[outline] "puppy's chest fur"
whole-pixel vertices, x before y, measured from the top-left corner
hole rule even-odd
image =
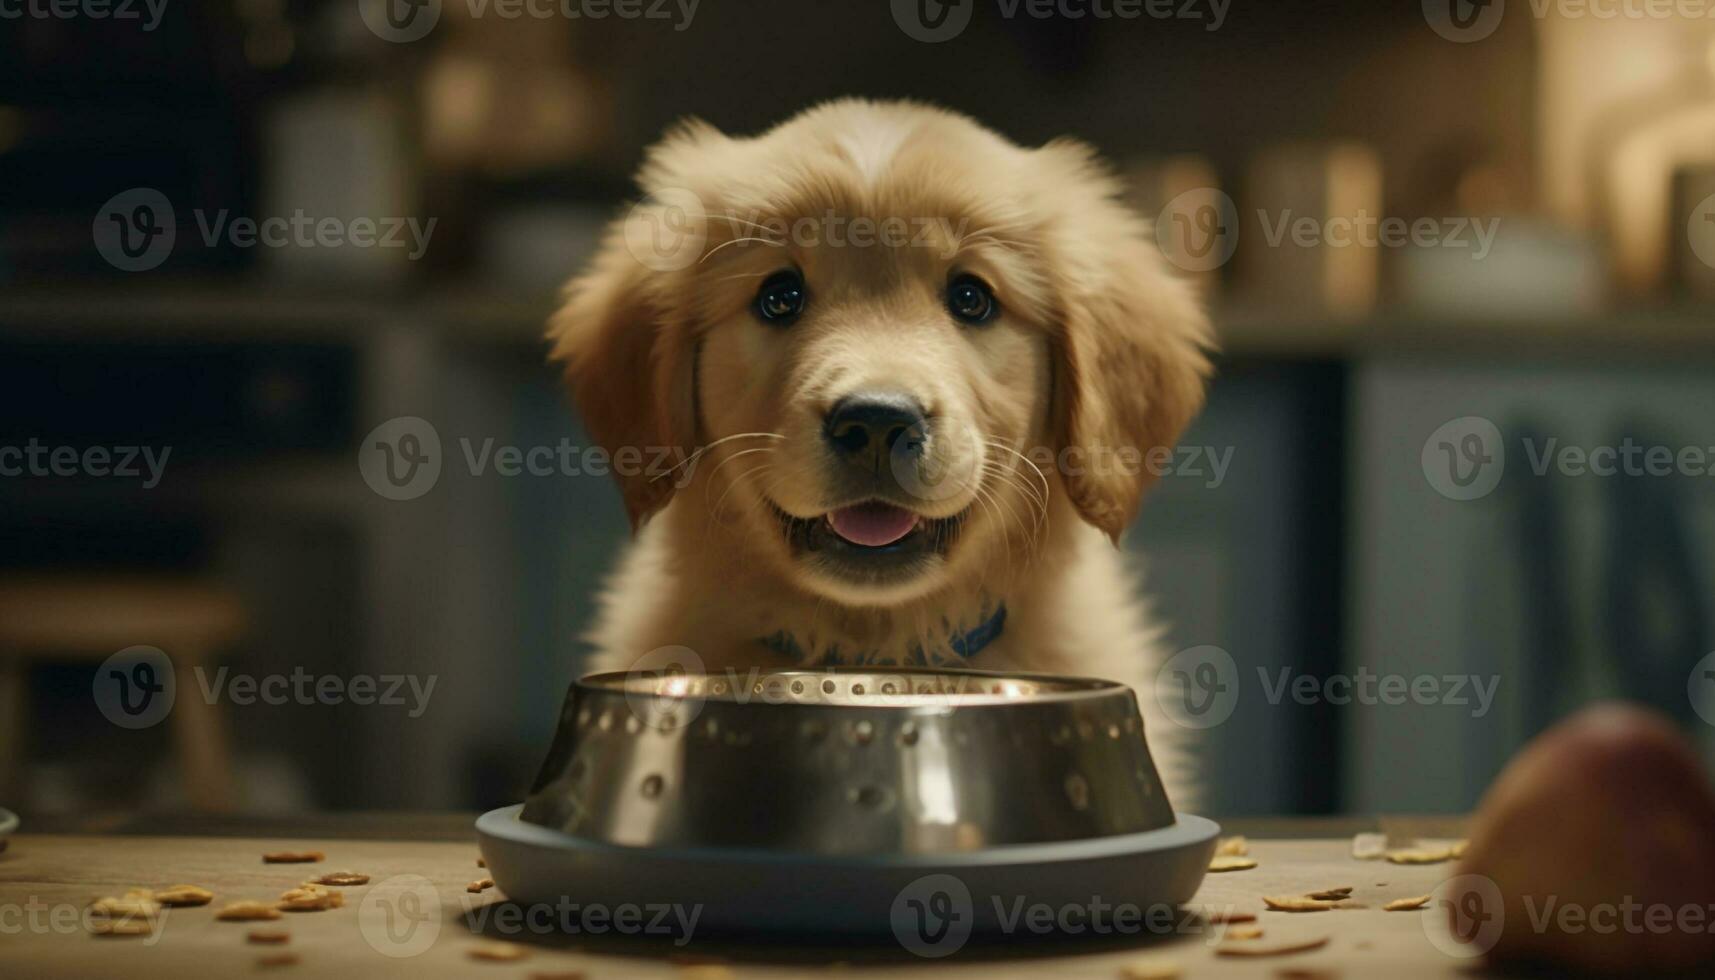
[[[876,666],[967,667],[1002,639],[1009,611],[1003,597],[985,591],[939,602],[930,599],[907,608],[852,614],[842,610],[824,612],[819,602],[807,619],[801,610],[776,616],[780,624],[768,623],[756,641],[769,651],[806,667]]]

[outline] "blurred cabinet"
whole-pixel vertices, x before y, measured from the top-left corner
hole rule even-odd
[[[1142,515],[1125,542],[1135,553],[1156,620],[1166,625],[1168,652],[1212,644],[1230,654],[1237,674],[1221,679],[1236,691],[1228,718],[1197,734],[1198,755],[1204,766],[1207,812],[1222,815],[1328,811],[1337,805],[1338,784],[1329,762],[1339,751],[1338,716],[1319,707],[1269,701],[1264,675],[1272,680],[1283,670],[1324,674],[1339,665],[1338,597],[1341,511],[1344,474],[1342,441],[1345,368],[1334,362],[1240,362],[1222,364],[1205,410],[1182,439],[1173,472],[1163,477],[1145,501]],[[1224,472],[1210,463],[1214,457],[1225,458]]]
[[[1708,744],[1712,731],[1694,711],[1688,692],[1693,667],[1715,647],[1710,582],[1715,581],[1715,373],[1693,359],[1543,362],[1471,356],[1373,358],[1354,367],[1352,393],[1348,670],[1436,679],[1443,698],[1353,706],[1345,771],[1348,805],[1359,811],[1427,811],[1468,809],[1517,747],[1543,726],[1592,698],[1620,696],[1652,703]],[[1493,685],[1492,703],[1484,710],[1471,684]],[[1451,689],[1465,678],[1465,703],[1452,703]]]

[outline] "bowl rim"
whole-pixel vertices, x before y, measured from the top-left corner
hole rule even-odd
[[[493,809],[479,816],[474,827],[479,837],[493,837],[517,844],[578,852],[624,856],[630,860],[757,865],[785,865],[878,870],[894,869],[907,871],[1049,864],[1106,859],[1147,850],[1161,850],[1213,841],[1220,834],[1220,825],[1209,818],[1174,810],[1175,823],[1146,831],[1060,841],[995,845],[971,851],[909,853],[829,854],[808,851],[743,848],[626,845],[582,837],[522,820],[523,803]]]
[[[737,671],[757,670],[759,676],[803,676],[807,677],[852,676],[900,677],[923,676],[968,678],[991,683],[1015,680],[1052,686],[1059,689],[1031,693],[1026,696],[1010,696],[987,693],[953,694],[955,701],[916,701],[914,692],[890,695],[879,694],[864,702],[811,700],[791,701],[778,704],[758,701],[768,707],[873,710],[900,710],[944,706],[972,707],[1037,705],[1095,700],[1132,693],[1128,685],[1107,679],[1040,672],[983,670],[966,668],[878,665],[846,665],[825,667],[733,668]],[[592,672],[578,677],[572,685],[575,690],[590,694],[675,703],[697,702],[706,706],[727,705],[737,708],[751,707],[752,701],[704,694],[671,694],[631,687],[630,683],[641,676],[636,670]],[[723,677],[731,674],[705,671],[684,672],[687,677]]]

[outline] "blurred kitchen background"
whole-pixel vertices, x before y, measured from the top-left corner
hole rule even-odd
[[[1465,810],[1520,742],[1580,702],[1618,694],[1655,703],[1715,746],[1690,677],[1715,644],[1715,370],[1715,20],[1689,14],[1606,18],[1518,2],[1172,3],[1182,17],[1036,17],[997,0],[814,3],[767,0],[572,5],[492,0],[160,0],[130,18],[26,14],[0,19],[0,447],[171,447],[161,480],[12,471],[0,490],[0,802],[34,812],[149,806],[260,809],[481,808],[519,800],[546,748],[600,578],[628,531],[607,478],[472,475],[459,445],[586,446],[539,338],[556,289],[627,200],[642,147],[685,114],[742,134],[840,94],[922,98],[968,112],[1025,144],[1069,133],[1092,142],[1125,173],[1138,206],[1163,218],[1162,247],[1207,290],[1225,345],[1208,409],[1184,441],[1231,454],[1229,471],[1166,477],[1125,546],[1149,557],[1148,583],[1177,648],[1218,645],[1239,671],[1233,716],[1208,732],[1209,812],[1223,814]],[[238,674],[435,678],[427,706],[230,703],[203,710],[187,664]],[[173,722],[132,730],[107,722],[91,694],[97,663],[132,642],[163,646],[180,666]],[[1346,706],[1268,696],[1282,669],[1289,676],[1498,677],[1493,702]],[[410,501],[372,492],[357,466],[364,433],[400,415],[432,422],[446,458],[438,485]],[[312,218],[434,221],[424,249],[261,245],[203,226],[302,213]],[[1551,438],[1557,446],[1656,445],[1709,451],[1702,472],[1605,478],[1531,466]],[[1289,223],[1366,217],[1429,222],[1423,235],[1376,244],[1299,244]],[[1466,501],[1469,430],[1441,426],[1473,415],[1494,423],[1506,453],[1494,491]],[[970,21],[948,41],[920,41],[945,15]]]

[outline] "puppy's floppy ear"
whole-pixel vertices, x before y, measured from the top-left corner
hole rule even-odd
[[[692,451],[696,431],[693,342],[682,310],[674,310],[666,300],[674,273],[653,270],[638,260],[627,245],[623,218],[611,227],[592,266],[567,286],[562,307],[550,320],[551,359],[564,362],[564,374],[591,438],[606,451],[634,530],[669,501],[676,487],[672,467]]]
[[[1188,284],[1169,275],[1147,226],[1114,200],[1112,180],[1091,163],[1087,151],[1075,144],[1051,144],[1039,153],[1058,152],[1071,171],[1067,176],[1091,192],[1091,196],[1069,202],[1070,236],[1060,244],[1071,270],[1057,284],[1062,310],[1056,346],[1054,421],[1069,497],[1082,517],[1116,541],[1138,512],[1142,497],[1159,472],[1159,450],[1170,449],[1202,405],[1211,366],[1206,352],[1212,345],[1208,321]]]

